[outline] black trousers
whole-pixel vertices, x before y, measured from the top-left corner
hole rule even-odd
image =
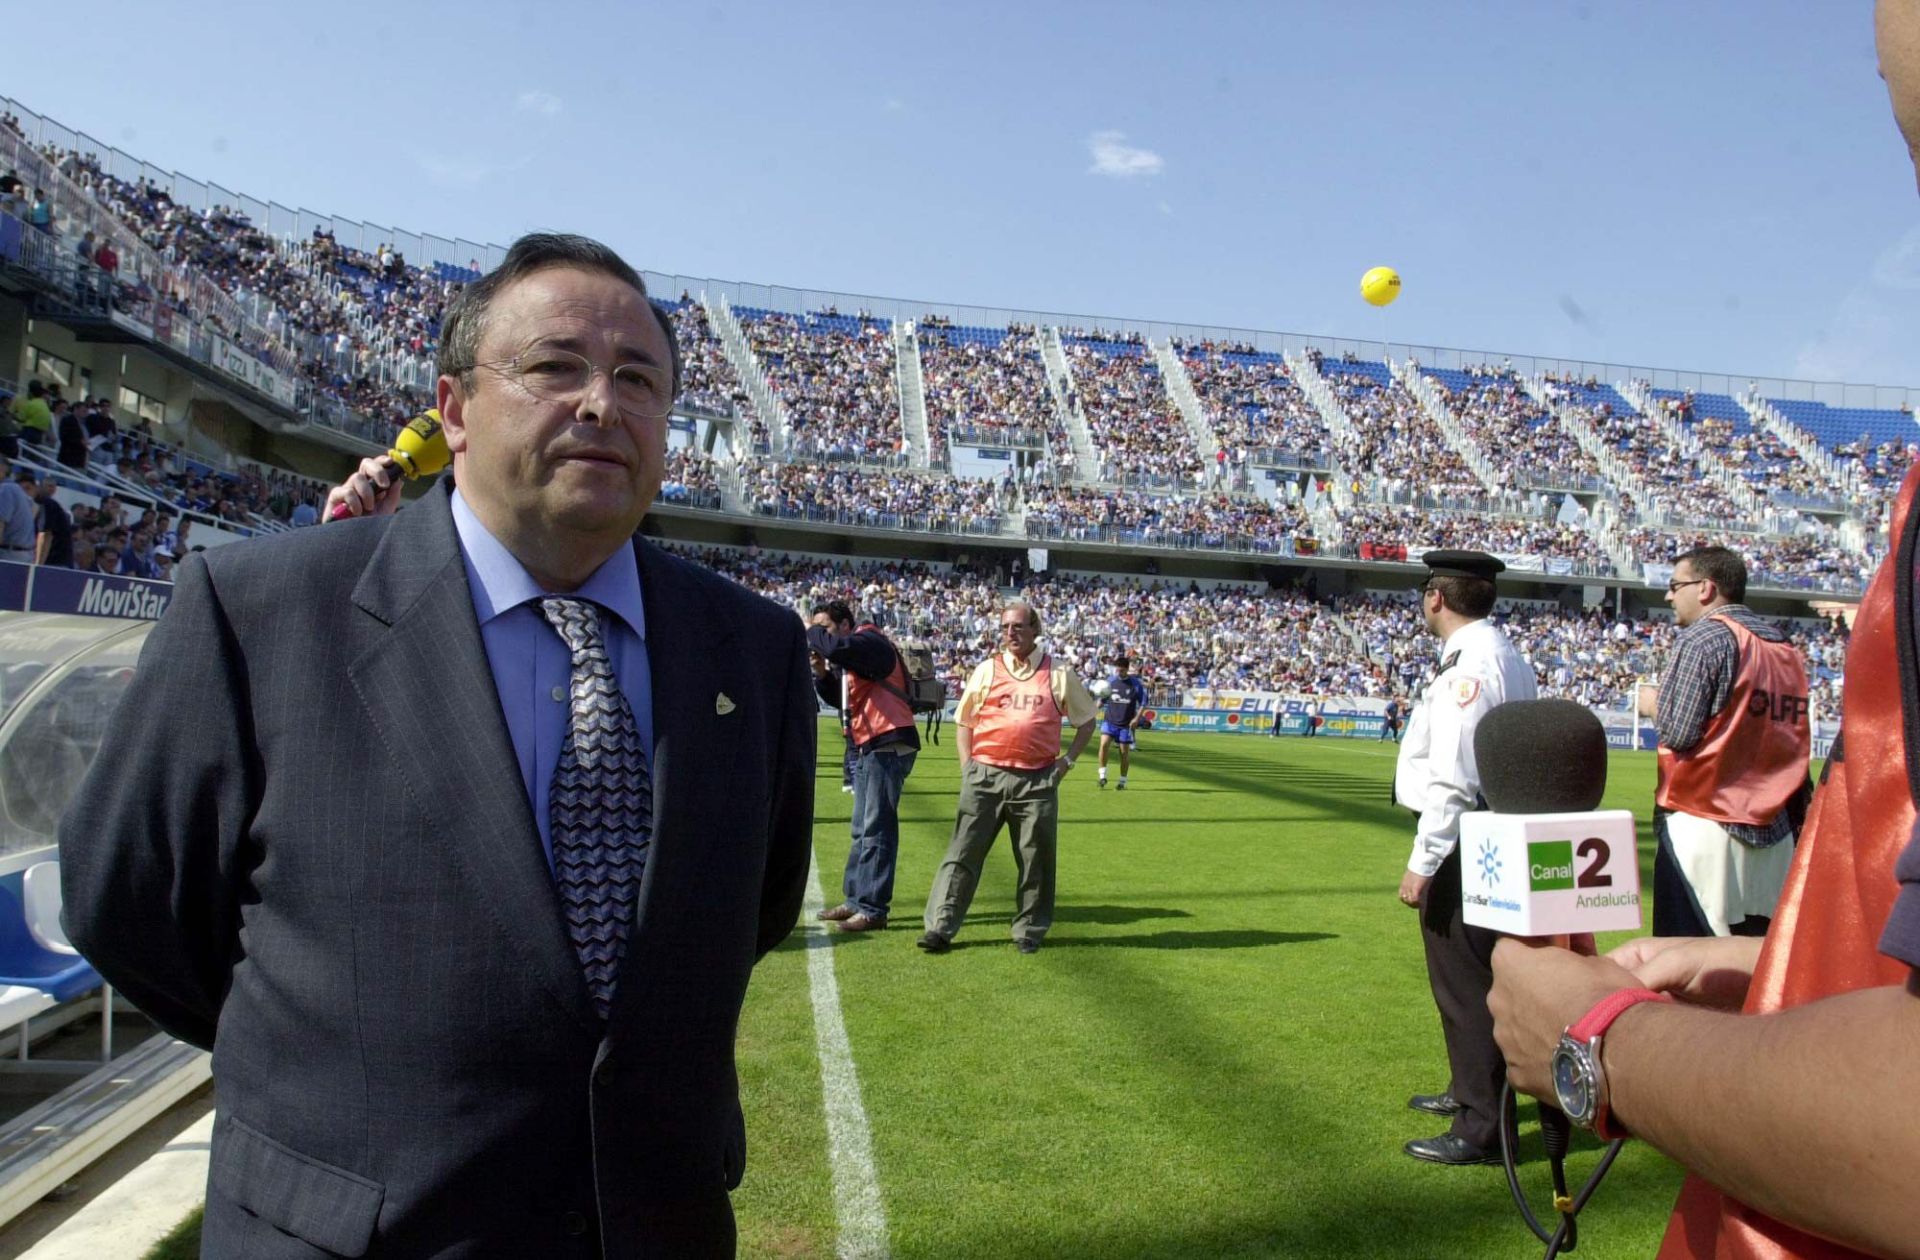
[[[1462,1106],[1450,1125],[1453,1135],[1478,1147],[1494,1147],[1498,1142],[1501,1094],[1507,1072],[1493,1035],[1493,1020],[1486,1004],[1492,981],[1491,954],[1500,933],[1463,923],[1461,862],[1458,846],[1442,864],[1427,887],[1420,906],[1421,926],[1430,986],[1441,1020],[1451,1075],[1449,1091]]]

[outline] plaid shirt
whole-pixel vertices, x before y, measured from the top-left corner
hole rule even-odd
[[[1656,722],[1661,746],[1684,752],[1697,744],[1708,721],[1725,707],[1735,682],[1739,649],[1733,631],[1715,618],[1727,615],[1762,640],[1785,643],[1786,637],[1776,627],[1741,604],[1727,604],[1711,610],[1710,614],[1680,631],[1659,691]],[[1769,825],[1726,824],[1727,833],[1750,847],[1765,848],[1794,836],[1789,810],[1782,810]]]

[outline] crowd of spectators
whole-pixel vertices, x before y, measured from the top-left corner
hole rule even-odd
[[[742,474],[742,496],[752,513],[875,527],[926,529],[938,532],[991,532],[997,530],[1013,488],[1010,483],[813,463],[760,461],[746,466]]]
[[[1863,590],[1878,560],[1871,554],[1864,555],[1845,548],[1834,537],[1817,534],[1741,536],[1731,540],[1724,534],[1670,531],[1643,525],[1628,532],[1625,540],[1635,557],[1645,563],[1669,564],[1676,555],[1695,547],[1715,544],[1731,546],[1742,555],[1748,565],[1750,585],[1789,589],[1811,589],[1845,591]]]
[[[876,320],[857,320],[858,332],[848,331],[843,321],[775,312],[742,312],[741,324],[773,393],[780,399],[786,413],[788,454],[795,458],[876,463],[901,463],[905,444],[895,380],[895,352],[889,328]]]
[[[682,384],[680,402],[711,414],[736,416],[747,425],[750,444],[754,452],[765,453],[768,448],[766,428],[713,330],[704,305],[684,292],[676,303],[664,307],[673,325],[681,359]]]
[[[1604,477],[1597,463],[1550,411],[1531,398],[1521,387],[1517,378],[1508,370],[1481,366],[1465,369],[1471,381],[1465,388],[1454,389],[1437,380],[1432,381],[1464,434],[1486,455],[1497,475],[1511,485],[1575,489],[1598,488]]]
[[[1207,492],[1159,494],[1136,490],[1033,484],[1026,490],[1026,530],[1030,537],[1137,542],[1188,547],[1227,547],[1279,554],[1311,554],[1319,548],[1310,516],[1295,502],[1274,503],[1258,498]]]
[[[1072,574],[991,574],[898,561],[863,562],[726,549],[686,549],[689,555],[763,594],[802,611],[821,601],[840,598],[895,636],[927,644],[953,696],[970,668],[996,648],[998,604],[1010,583],[1044,611],[1046,648],[1090,678],[1110,672],[1112,656],[1127,652],[1157,704],[1172,704],[1189,688],[1262,690],[1351,698],[1417,695],[1438,669],[1437,641],[1426,631],[1412,594],[1362,594],[1324,603],[1299,592],[1228,583],[1213,584]],[[1576,610],[1530,602],[1503,602],[1495,617],[1535,670],[1543,693],[1609,709],[1628,705],[1638,681],[1656,676],[1672,651],[1674,628],[1670,618],[1621,618],[1606,610]],[[1847,647],[1844,625],[1782,622],[1807,656],[1817,717],[1837,714],[1837,680]]]
[[[1058,430],[1063,449],[1072,450],[1057,417],[1036,330],[1032,326],[1013,324],[1000,339],[973,335],[980,330],[955,330],[949,322],[930,316],[916,328],[926,413],[930,463],[943,464],[949,442],[985,446],[1044,447],[1050,426]]]
[[[1357,504],[1341,515],[1345,546],[1357,552],[1363,543],[1378,548],[1393,548],[1415,556],[1428,549],[1459,548],[1482,550],[1508,558],[1529,557],[1539,560],[1542,570],[1548,561],[1566,561],[1580,572],[1607,574],[1613,568],[1604,546],[1582,524],[1562,522],[1550,515],[1532,519],[1437,511],[1413,513],[1398,507]]]
[[[1606,403],[1585,405],[1568,404],[1645,488],[1649,501],[1637,503],[1630,491],[1621,491],[1622,510],[1627,515],[1650,514],[1658,519],[1743,522],[1750,521],[1753,513],[1676,444],[1661,424],[1633,409],[1619,410]]]
[[[1341,443],[1344,471],[1357,479],[1378,483],[1384,493],[1395,494],[1412,487],[1441,499],[1470,501],[1484,496],[1484,487],[1417,400],[1397,381],[1387,385],[1371,374],[1355,371],[1339,361],[1325,360],[1320,369],[1353,427],[1354,435]]]
[[[1770,431],[1755,426],[1748,415],[1725,396],[1716,396],[1720,415],[1703,412],[1692,391],[1675,394],[1654,394],[1654,402],[1668,419],[1693,436],[1710,456],[1726,464],[1763,498],[1780,491],[1805,499],[1831,499],[1833,492],[1823,476],[1807,462],[1798,450]]]
[[[1883,517],[1914,461],[1918,447],[1914,444],[1892,440],[1876,444],[1864,433],[1859,440],[1837,446],[1834,452],[1842,470],[1851,470],[1854,497],[1875,510],[1874,515]]]
[[[1208,422],[1221,448],[1247,453],[1235,461],[1323,470],[1332,467],[1332,437],[1318,410],[1293,379],[1291,371],[1279,355],[1258,353],[1252,346],[1204,341],[1196,343],[1175,342]]]
[[[1149,360],[1144,342],[1136,335],[1113,334],[1099,330],[1062,332],[1062,344],[1069,366],[1072,396],[1084,418],[1105,482],[1166,486],[1197,485],[1207,475],[1192,434],[1171,398],[1156,366]]]
[[[658,497],[659,501],[671,504],[718,510],[724,505],[718,477],[718,466],[712,457],[688,448],[674,447],[667,452],[665,475]]]

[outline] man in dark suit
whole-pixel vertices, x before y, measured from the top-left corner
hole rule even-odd
[[[791,613],[634,536],[660,482],[678,355],[638,276],[609,249],[578,237],[530,236],[454,303],[443,326],[438,394],[455,475],[407,511],[209,551],[182,564],[173,601],[61,831],[67,930],[100,972],[172,1033],[214,1050],[218,1108],[203,1237],[205,1257],[730,1257],[736,1237],[729,1199],[745,1161],[732,1040],[752,965],[793,928],[809,863],[816,711],[801,624]]]

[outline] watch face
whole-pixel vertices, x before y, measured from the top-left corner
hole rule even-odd
[[[1563,1043],[1556,1051],[1551,1061],[1551,1068],[1555,1092],[1560,1108],[1570,1119],[1582,1123],[1587,1121],[1593,1111],[1592,1080],[1579,1049]]]

